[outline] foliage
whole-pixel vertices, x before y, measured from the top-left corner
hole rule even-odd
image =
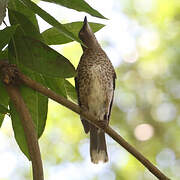
[[[179,13],[180,7],[179,0],[140,0],[114,0],[113,11],[116,11],[117,18],[115,24],[116,31],[109,32],[111,38],[116,37],[114,42],[109,38],[103,36],[103,44],[105,49],[115,49],[118,41],[116,54],[120,54],[120,63],[116,68],[117,77],[114,103],[110,123],[129,143],[133,145],[160,169],[172,179],[177,180],[180,178],[180,143],[179,139],[180,135],[180,115],[179,117],[180,81],[179,61],[180,55],[180,30],[179,32],[180,18]],[[83,131],[82,125],[78,115],[50,100],[47,119],[37,112],[33,117],[37,116],[42,120],[39,135],[39,137],[44,128],[46,122],[46,128],[40,142],[42,155],[45,166],[45,175],[46,179],[57,179],[64,177],[69,180],[84,179],[137,180],[154,180],[155,178],[133,157],[127,152],[121,148],[109,138],[107,137],[110,160],[108,164],[92,167],[89,160],[88,137]],[[0,53],[1,59],[9,57],[11,62],[15,62],[22,71],[27,75],[67,98],[76,99],[74,88],[72,84],[65,77],[57,78],[51,70],[49,75],[43,74],[47,70],[40,71],[26,60],[24,61],[14,57],[13,42],[16,34],[23,29],[25,37],[29,35],[28,39],[35,40],[40,44],[40,49],[48,45],[69,43],[78,38],[77,33],[81,26],[81,23],[77,22],[62,24],[51,18],[46,22],[54,26],[40,34],[38,24],[35,15],[38,6],[33,3],[34,10],[29,1],[25,0],[14,0],[9,3],[9,11],[13,12],[12,17],[19,13],[22,14],[17,23],[11,25],[6,40],[9,46]],[[80,46],[74,43],[66,44],[61,50],[61,55],[65,57],[62,61],[66,65],[71,62],[76,67],[81,53]],[[0,126],[4,117],[4,113],[9,113],[9,99],[4,88],[0,81]],[[32,94],[33,100],[27,104],[30,108],[32,102],[36,102],[35,108],[43,107],[41,110],[46,117],[47,109],[47,99],[41,96],[43,105],[39,106],[39,94],[34,92],[27,92],[27,94]],[[24,175],[19,175],[20,179],[28,179],[30,175],[29,170],[21,171],[22,167],[14,170],[16,176],[18,171]],[[62,0],[47,1],[66,7],[72,8]],[[121,34],[123,29],[132,38],[125,40]],[[40,10],[39,14],[44,19],[50,16]],[[58,67],[56,74],[61,74],[65,68]],[[94,31],[99,30],[102,25],[95,25]],[[124,21],[119,14],[120,14],[129,22],[124,25]],[[29,90],[22,87],[21,91],[24,94]],[[134,42],[135,46],[135,51],[130,51]],[[63,72],[73,76],[74,70],[70,72]],[[24,152],[26,152],[24,144],[20,144]],[[73,4],[82,1],[72,0]],[[26,21],[21,22],[21,18],[26,18]],[[44,61],[43,55],[46,50],[40,54]],[[151,136],[144,138],[151,131]],[[125,54],[122,53],[121,47],[124,48]],[[23,96],[28,102],[28,96]],[[32,108],[30,113],[34,113],[34,108]],[[18,132],[21,138],[22,131]],[[30,56],[37,53],[33,51]],[[0,44],[0,47],[4,47],[4,44]],[[86,8],[82,11],[88,12]],[[29,52],[19,52],[24,54]],[[50,63],[48,58],[46,63]],[[113,54],[112,50],[109,55]],[[16,122],[15,116],[13,121]],[[77,3],[75,7],[79,7]],[[73,9],[81,11],[81,9]],[[93,15],[93,11],[89,14]],[[18,47],[22,47],[21,43]],[[118,27],[118,20],[120,24]]]

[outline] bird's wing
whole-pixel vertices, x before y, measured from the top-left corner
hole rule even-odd
[[[111,114],[111,112],[112,107],[114,96],[115,84],[116,74],[114,71],[113,82],[113,93],[110,105],[109,109],[108,122]]]
[[[84,129],[85,133],[88,133],[90,129],[90,125],[88,121],[84,119],[80,116],[80,118],[82,122]],[[77,92],[78,102],[78,103],[81,108],[81,105],[79,93],[78,79],[79,78],[75,77],[75,87]]]

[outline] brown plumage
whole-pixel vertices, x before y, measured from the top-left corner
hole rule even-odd
[[[83,50],[83,54],[80,60],[77,70],[77,75],[75,78],[75,84],[78,96],[78,102],[80,106],[83,111],[87,111],[91,113],[100,121],[104,124],[108,124],[110,116],[113,99],[115,86],[115,80],[116,76],[115,71],[109,59],[105,53],[100,46],[98,42],[87,21],[87,18],[85,17],[83,26],[79,33],[79,37],[86,46],[82,46]],[[85,131],[87,134],[90,130],[90,150],[91,160],[93,163],[97,163],[101,161],[106,162],[108,161],[108,157],[106,144],[104,131],[95,127],[81,117],[81,120]]]

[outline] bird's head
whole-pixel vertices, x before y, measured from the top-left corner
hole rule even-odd
[[[92,48],[98,45],[98,43],[94,34],[87,20],[87,19],[86,15],[84,19],[83,25],[79,33],[79,37],[82,41],[88,48]]]

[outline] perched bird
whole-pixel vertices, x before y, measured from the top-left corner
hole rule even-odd
[[[102,49],[95,36],[85,16],[83,25],[79,33],[79,37],[86,46],[82,45],[83,53],[77,68],[77,74],[75,78],[75,85],[77,92],[79,105],[82,111],[87,111],[96,117],[99,122],[102,122],[102,126],[103,124],[105,128],[108,125],[110,116],[113,99],[115,86],[115,82],[116,74],[112,64],[106,54]],[[80,117],[86,134],[90,131],[90,154],[92,163],[106,162],[108,161],[108,157],[104,130],[96,127],[81,117]]]

